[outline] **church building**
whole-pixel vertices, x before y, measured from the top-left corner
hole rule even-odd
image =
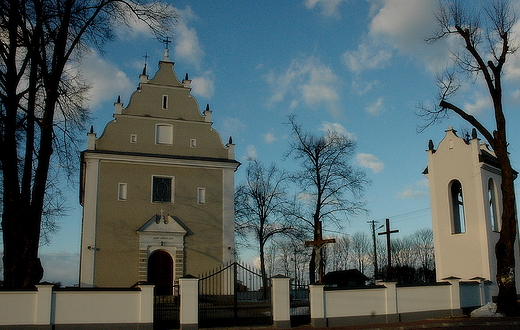
[[[190,93],[190,81],[187,74],[184,80],[178,81],[167,49],[156,74],[151,80],[144,70],[137,88],[125,108],[119,99],[115,106],[114,119],[106,125],[104,132],[99,137],[92,131],[88,135],[88,145],[81,158],[81,201],[83,213],[80,272],[80,287],[129,287],[139,281],[147,281],[166,288],[173,285],[178,278],[188,274],[196,275],[234,260],[234,173],[240,164],[235,159],[232,141],[224,146],[219,135],[212,127],[212,114],[208,105],[202,113],[196,100]]]
[[[486,143],[477,138],[476,131],[464,138],[459,137],[451,126],[436,149],[430,139],[428,154],[428,165],[424,173],[429,180],[437,282],[447,277],[457,277],[464,281],[475,280],[488,282],[491,296],[497,295],[495,245],[499,238],[501,216],[502,212],[501,175],[500,167],[494,153]],[[517,286],[519,283],[520,268],[517,262]]]

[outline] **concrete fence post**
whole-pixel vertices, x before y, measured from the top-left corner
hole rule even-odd
[[[399,322],[399,314],[397,296],[397,282],[393,281],[386,281],[384,282],[379,282],[377,283],[386,286],[385,292],[386,302],[386,322],[389,323]]]
[[[325,307],[324,284],[313,284],[309,286],[309,299],[310,307],[311,325],[315,327],[326,327],[327,325],[325,311]]]
[[[460,295],[460,278],[454,277],[448,277],[450,278],[445,278],[451,285],[450,284],[451,305],[452,314],[455,315],[459,315],[459,311],[461,310]],[[452,313],[457,312],[454,314]]]
[[[271,278],[271,294],[272,308],[273,322],[276,329],[287,329],[291,327],[290,318],[290,278],[282,275],[277,275]]]
[[[180,330],[198,330],[198,283],[199,279],[190,275],[188,275],[179,279],[179,285],[180,309],[179,313],[180,323]]]
[[[154,314],[154,285],[150,284],[140,284],[138,285],[141,290],[141,317],[140,322],[144,324],[150,324],[153,328]]]
[[[51,325],[52,309],[52,292],[53,284],[47,283],[41,283],[36,286],[38,291],[37,297],[36,308],[35,314],[36,314],[35,324],[40,325]]]

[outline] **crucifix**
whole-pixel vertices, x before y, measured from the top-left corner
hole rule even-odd
[[[390,234],[395,233],[399,232],[399,230],[390,230],[390,224],[389,219],[386,219],[386,230],[387,231],[378,233],[378,235],[386,235],[387,245],[387,263],[388,261],[387,270],[387,280],[393,279],[392,278],[391,257]]]
[[[321,250],[326,244],[331,243],[335,243],[335,239],[323,239],[322,234],[322,226],[321,221],[318,221],[316,225],[316,240],[312,241],[305,241],[305,246],[312,246],[314,250],[315,254],[314,259],[315,257],[315,265],[318,265],[318,282],[319,284],[323,283],[324,270],[323,263],[321,259]]]

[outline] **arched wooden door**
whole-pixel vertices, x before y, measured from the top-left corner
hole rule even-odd
[[[173,292],[173,260],[170,254],[163,250],[158,250],[153,252],[150,256],[148,260],[148,282],[155,284],[156,288],[156,295],[171,295]]]

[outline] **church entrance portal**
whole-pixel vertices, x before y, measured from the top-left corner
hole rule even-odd
[[[148,260],[148,282],[155,284],[156,288],[156,295],[171,295],[173,290],[173,275],[174,271],[173,266],[173,260],[170,254],[163,250],[153,251]]]

